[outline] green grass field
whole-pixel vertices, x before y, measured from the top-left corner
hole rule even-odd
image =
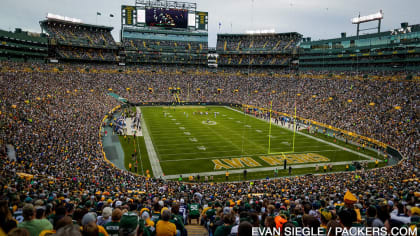
[[[215,169],[216,165],[213,161],[217,161],[226,166],[230,167],[229,171],[248,168],[258,168],[262,171],[248,173],[248,177],[264,178],[274,171],[263,169],[267,167],[277,167],[283,170],[283,163],[282,158],[287,158],[288,164],[297,165],[305,164],[320,165],[327,162],[338,162],[342,167],[337,166],[336,170],[344,168],[345,164],[340,164],[342,162],[358,160],[369,160],[366,158],[349,150],[356,150],[356,147],[324,137],[321,139],[341,146],[337,147],[296,133],[293,154],[293,131],[271,124],[271,142],[269,151],[269,123],[226,107],[206,106],[178,106],[174,107],[141,107],[142,114],[146,124],[161,167],[165,175],[178,175],[182,174],[221,171],[226,171],[226,168]],[[143,137],[139,137],[136,141],[142,155],[143,171],[149,169],[152,173]],[[135,146],[120,138],[126,157],[126,167],[130,161]],[[301,169],[296,169],[293,174],[301,174],[314,172],[315,168],[303,165]],[[370,157],[377,158],[377,153],[367,150],[357,151]],[[248,165],[240,158],[251,157],[253,165]],[[271,163],[263,158],[273,157],[280,161]],[[232,175],[231,179],[241,174]],[[308,153],[313,157],[307,159]],[[142,174],[140,166],[138,172]],[[213,112],[217,112],[216,117]]]

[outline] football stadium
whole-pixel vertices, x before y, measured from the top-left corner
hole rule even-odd
[[[0,91],[0,236],[65,236],[69,235],[134,236],[159,236],[370,235],[420,235],[420,22],[406,22],[417,18],[419,3],[405,4],[377,2],[372,12],[359,13],[362,7],[324,1],[302,2],[250,1],[239,6],[217,0],[212,5],[204,1],[134,0],[116,4],[106,1],[96,9],[89,3],[77,0],[73,3],[29,3],[21,8],[26,15],[18,21],[9,13],[18,10],[14,2],[6,0],[4,9],[0,10],[0,80],[3,85]],[[236,21],[235,13],[246,19]]]

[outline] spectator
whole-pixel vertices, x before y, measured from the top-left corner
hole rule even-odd
[[[140,219],[136,214],[129,212],[126,213],[125,212],[121,218],[121,219],[119,227],[119,235],[122,236],[132,236],[141,235],[143,231],[143,226],[138,223]]]
[[[8,201],[2,200],[0,200],[0,227],[3,231],[3,232],[7,234],[10,230],[17,227],[17,223],[16,222],[13,218],[11,213],[8,207]]]
[[[105,224],[104,227],[107,232],[109,235],[110,236],[118,236],[119,232],[119,224],[122,216],[122,212],[121,210],[117,208],[112,211],[112,215],[111,219],[112,221]]]
[[[24,221],[17,226],[21,228],[28,230],[30,236],[37,236],[44,230],[52,230],[53,228],[52,224],[47,220],[45,219],[39,220],[41,219],[35,219],[35,210],[33,205],[31,204],[26,204],[23,208],[23,212],[22,212],[24,219]]]
[[[89,212],[83,216],[81,223],[82,225],[82,233],[84,236],[87,235],[96,235],[96,233],[97,231],[98,235],[104,236],[108,236],[108,234],[105,229],[101,226],[97,225],[96,214],[92,213]]]
[[[171,212],[167,209],[166,209],[162,211],[162,213],[161,220],[158,221],[156,225],[156,236],[172,236],[177,235],[177,230],[175,224],[168,221],[171,219]]]
[[[102,216],[99,216],[98,219],[98,225],[104,226],[106,223],[111,222],[112,208],[108,207],[105,207],[102,211]]]
[[[75,225],[70,224],[58,229],[55,235],[53,236],[82,236],[82,235],[78,227]]]
[[[231,214],[224,214],[223,217],[223,225],[218,226],[215,231],[214,236],[226,236],[230,235],[231,230],[234,223],[234,216]]]
[[[244,221],[239,224],[238,231],[237,235],[240,236],[250,236],[254,235],[252,233],[252,226],[253,228],[252,224],[247,221]]]
[[[11,230],[10,230],[8,234],[6,235],[11,236],[30,236],[30,235],[29,231],[23,228],[15,228]]]

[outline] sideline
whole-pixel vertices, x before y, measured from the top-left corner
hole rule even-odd
[[[154,148],[153,143],[149,134],[147,126],[143,115],[141,117],[141,125],[146,146],[147,151],[152,169],[154,177],[158,178],[163,176],[163,172],[158,159],[156,152]],[[141,112],[141,111],[140,107],[136,107],[137,112]]]

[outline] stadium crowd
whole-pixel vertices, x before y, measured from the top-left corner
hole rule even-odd
[[[190,51],[205,52],[209,49],[207,47],[204,43],[196,42],[192,42],[168,40],[138,40],[132,39],[134,40],[127,40],[123,41],[124,48],[128,50],[153,50],[161,51],[161,50],[174,52],[175,51],[181,52]]]
[[[78,44],[88,46],[115,46],[116,44],[108,28],[76,23],[61,21],[59,20],[49,19],[44,22],[41,22],[41,26],[49,33],[51,38],[63,41],[64,44]]]
[[[234,66],[243,65],[252,65],[259,66],[257,65],[270,66],[277,66],[281,65],[285,66],[289,65],[290,57],[277,55],[276,56],[270,55],[221,55],[218,62],[221,65],[230,65]]]
[[[58,55],[62,58],[69,59],[84,60],[105,61],[116,61],[117,59],[117,54],[115,50],[92,49],[86,48],[80,48],[64,47],[60,47],[57,51]]]
[[[219,40],[217,42],[217,50],[222,52],[223,51],[280,51],[289,49],[295,47],[297,43],[302,36],[297,33],[291,33],[289,34],[259,34],[255,35],[251,34],[242,34],[238,35],[232,34],[221,35]]]
[[[284,74],[277,78],[267,75],[244,76],[237,73],[207,73],[202,69],[189,73],[177,73],[174,68],[156,67],[144,67],[142,73],[82,73],[77,65],[62,65],[63,72],[51,72],[54,66],[39,64],[2,63],[0,71],[0,81],[4,86],[0,91],[0,173],[0,235],[156,235],[186,235],[185,224],[192,218],[205,225],[212,235],[251,235],[251,227],[271,227],[283,229],[303,226],[336,230],[353,227],[370,226],[384,227],[389,231],[393,227],[402,227],[419,224],[420,215],[419,150],[419,88],[417,81],[353,79],[351,74],[344,74],[341,78],[319,79],[313,74],[308,73],[302,76]],[[104,161],[98,134],[103,116],[119,103],[107,93],[111,90],[132,102],[149,102],[174,101],[167,87],[180,87],[182,99],[190,101],[239,103],[267,107],[270,101],[274,101],[274,109],[291,114],[296,106],[298,115],[380,140],[400,150],[406,158],[394,166],[326,175],[304,176],[236,183],[188,183],[143,177],[115,168]],[[31,66],[39,69],[26,73],[22,68]],[[108,70],[114,69],[103,65],[93,68]],[[16,150],[13,160],[10,150]]]

